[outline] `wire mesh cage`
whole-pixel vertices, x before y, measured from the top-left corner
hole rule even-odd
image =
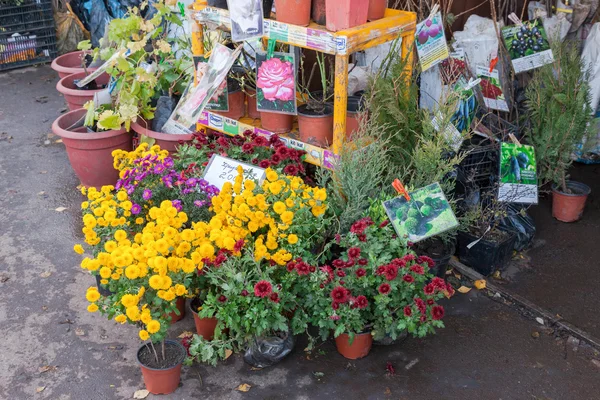
[[[55,27],[51,0],[22,0],[14,1],[0,0],[0,71],[51,61],[57,54],[57,45]],[[15,6],[15,2],[20,3]]]

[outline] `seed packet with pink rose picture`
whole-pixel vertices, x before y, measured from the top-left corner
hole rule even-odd
[[[257,72],[256,76],[257,100],[257,110],[267,112],[279,113],[297,115],[296,94],[296,82],[294,53],[274,53],[272,58],[268,59],[266,53],[256,53],[256,64]]]
[[[228,94],[228,79],[224,79],[213,95],[210,100],[205,106],[205,110],[214,111],[229,111]],[[197,81],[200,82],[203,76],[208,69],[208,65],[207,60],[203,57],[197,57],[200,61],[196,63],[197,67],[196,70]]]

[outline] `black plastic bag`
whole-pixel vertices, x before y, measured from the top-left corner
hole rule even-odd
[[[91,36],[91,42],[94,47],[98,47],[100,40],[104,35],[107,25],[112,19],[103,0],[90,0],[84,2],[84,7],[89,10],[89,29]]]
[[[281,336],[275,336],[264,338],[254,338],[250,344],[244,355],[244,361],[251,366],[258,368],[263,368],[271,366],[283,360],[286,356],[290,354],[295,345],[295,337],[290,332],[286,333],[282,333]]]
[[[507,208],[508,216],[504,218],[500,221],[498,226],[500,230],[513,233],[516,235],[516,239],[514,243],[514,250],[521,251],[529,247],[534,238],[536,231],[535,223],[532,217],[525,211],[525,207],[511,204]]]
[[[156,132],[161,132],[164,125],[167,121],[171,115],[177,103],[176,99],[168,96],[160,96],[157,103],[153,121],[151,129]]]

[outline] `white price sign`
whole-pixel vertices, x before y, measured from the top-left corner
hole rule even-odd
[[[210,160],[206,168],[205,173],[203,178],[211,184],[220,189],[222,189],[225,182],[229,182],[234,183],[235,179],[238,175],[237,168],[241,166],[244,172],[244,179],[256,180],[261,184],[265,177],[265,169],[249,164],[243,163],[233,159],[214,154]]]

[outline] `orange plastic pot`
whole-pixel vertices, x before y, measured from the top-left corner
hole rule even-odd
[[[166,339],[164,344],[176,344],[181,355],[177,359],[177,363],[169,368],[161,369],[156,369],[145,366],[140,360],[140,354],[142,350],[146,348],[146,344],[142,345],[138,350],[137,355],[137,360],[140,365],[146,389],[153,394],[169,394],[174,392],[179,385],[181,372],[181,367],[187,353],[186,349],[178,341]]]
[[[369,0],[326,0],[326,26],[328,30],[335,32],[364,24],[367,22],[367,18],[369,5]]]
[[[333,141],[333,107],[329,105],[326,106],[324,114],[317,114],[308,109],[307,105],[298,106],[298,115],[299,137],[301,141],[314,145],[322,147],[327,147],[331,145]]]
[[[292,130],[293,124],[293,115],[276,113],[266,112],[261,111],[260,114],[261,121],[261,125],[264,129],[274,133],[286,133]]]
[[[191,311],[193,315],[197,333],[200,336],[209,341],[214,338],[214,333],[218,320],[215,318],[200,318],[197,312],[194,308],[194,300],[190,306]]]
[[[93,100],[94,94],[105,89],[87,90],[79,90],[73,80],[81,80],[87,76],[85,72],[79,72],[67,76],[63,78],[57,83],[56,88],[64,97],[68,105],[69,110],[73,111],[83,107],[84,104],[88,101]],[[104,73],[95,79],[96,83],[103,86],[108,84],[110,77],[108,74]]]
[[[83,73],[87,70],[88,74],[94,71],[98,68],[88,68],[84,69],[82,66],[82,59],[85,54],[92,53],[88,51],[75,51],[60,56],[54,59],[51,64],[51,68],[58,73],[60,79],[72,74],[77,73]]]
[[[174,312],[169,313],[168,315],[170,318],[172,323],[179,321],[185,317],[186,307],[185,309],[185,304],[186,302],[184,297],[178,297],[176,301],[176,305],[178,312],[179,310],[179,315],[178,315]]]
[[[367,19],[371,21],[377,20],[383,18],[387,7],[387,0],[369,0],[368,14]]]
[[[245,93],[239,89],[236,91],[228,93],[228,99],[229,111],[216,111],[219,115],[236,120],[238,120],[245,115]]]
[[[60,136],[66,148],[67,155],[74,171],[83,186],[88,187],[94,187],[98,189],[105,185],[114,185],[119,178],[119,173],[113,166],[112,152],[118,149],[128,151],[132,151],[132,134],[123,129],[106,131],[94,133],[88,133],[86,127],[70,128],[76,123],[83,120],[86,113],[86,109],[79,109],[62,115],[53,122],[52,129],[53,133]]]
[[[562,222],[574,222],[580,219],[584,210],[587,198],[591,191],[590,187],[582,183],[573,181],[567,181],[567,187],[573,193],[565,193],[559,190],[556,186],[552,186],[553,196],[552,213],[553,217]]]
[[[275,0],[276,12],[276,20],[280,22],[301,26],[307,26],[310,24],[311,12],[311,0]]]
[[[134,131],[140,135],[144,135],[149,137],[155,139],[155,144],[160,146],[161,149],[164,149],[173,154],[177,152],[177,147],[184,143],[191,142],[193,139],[193,134],[170,134],[152,131],[146,127],[151,126],[151,121],[146,121],[138,117],[137,121],[132,123],[131,126]]]
[[[335,338],[335,341],[338,352],[347,359],[359,359],[368,355],[372,346],[373,338],[370,332],[367,333],[355,334],[354,339],[350,344],[350,336],[344,333]]]
[[[246,95],[247,105],[247,116],[254,119],[259,119],[261,118],[261,114],[257,109],[256,92],[254,91],[250,91],[249,89],[247,97]]]

